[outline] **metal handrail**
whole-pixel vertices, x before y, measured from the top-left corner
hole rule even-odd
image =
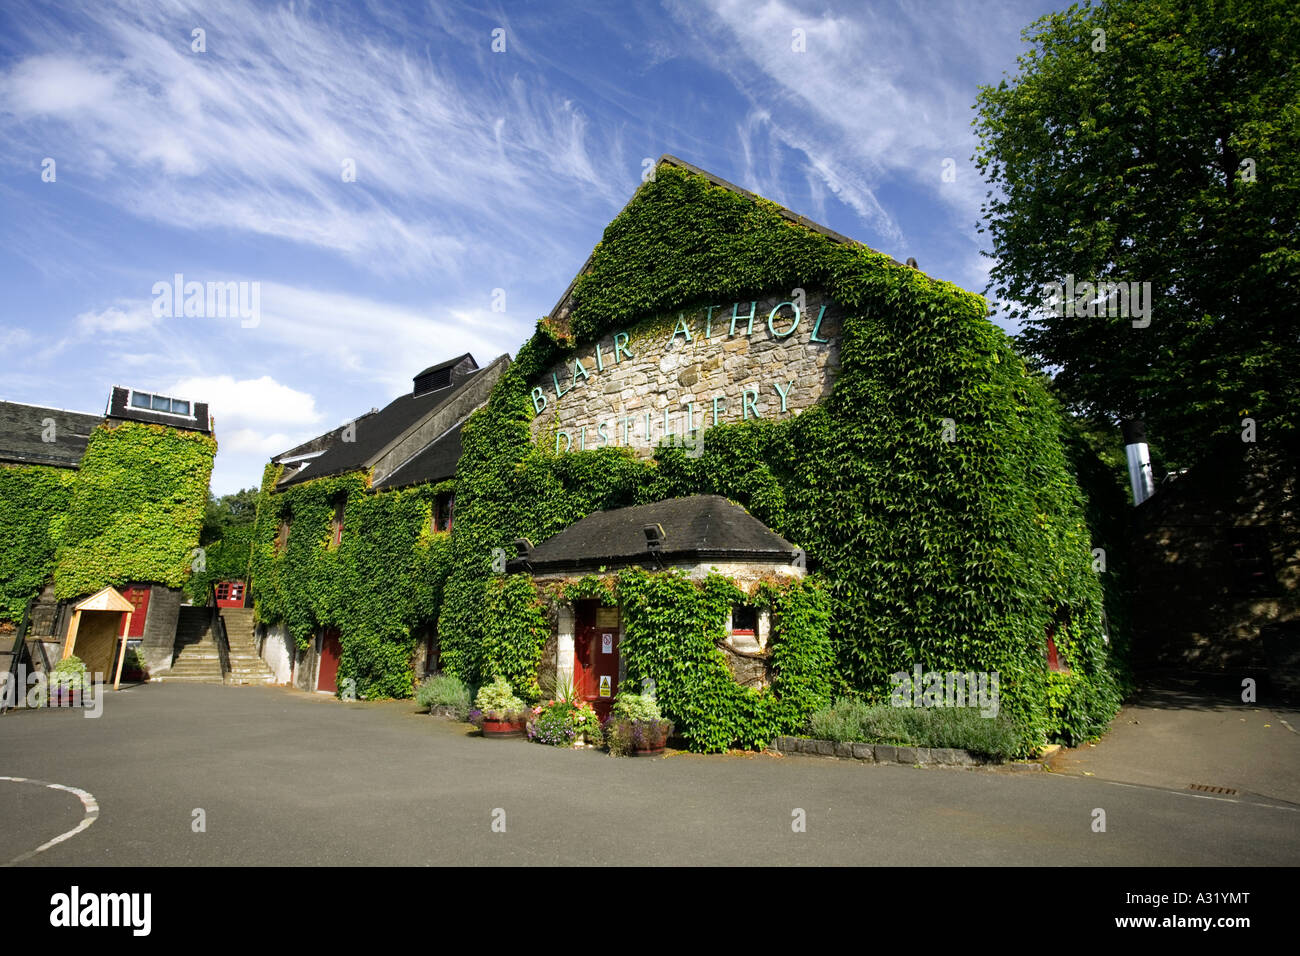
[[[14,700],[18,700],[18,694],[24,692],[26,688],[20,688],[17,683],[18,671],[25,647],[25,640],[29,625],[31,610],[36,598],[30,598],[26,605],[16,635],[8,664],[8,679],[13,686]],[[7,706],[8,694],[0,694],[0,713],[6,712]]]
[[[209,596],[211,608],[210,625],[214,641],[217,646],[223,681],[224,683],[231,673],[228,640],[225,629],[224,620],[221,615],[221,609],[217,601],[216,592],[216,581],[209,581]]]

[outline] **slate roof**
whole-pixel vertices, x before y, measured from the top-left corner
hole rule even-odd
[[[393,443],[446,406],[451,405],[486,374],[497,375],[508,362],[508,356],[500,356],[483,368],[478,368],[470,353],[465,354],[431,367],[415,376],[416,380],[441,369],[454,368],[466,362],[473,366],[453,376],[452,384],[419,394],[405,393],[381,409],[356,420],[353,441],[332,440],[322,453],[303,464],[293,473],[285,473],[278,486],[285,487],[322,477],[369,469]],[[458,424],[453,438],[448,434],[440,435],[406,462],[376,483],[376,487],[397,487],[431,479],[437,480],[453,476],[460,451]],[[419,473],[429,477],[416,478]]]
[[[354,442],[337,441],[297,474],[286,478],[280,483],[287,486],[307,480],[366,468],[372,459],[390,443],[412,426],[444,404],[457,390],[454,385],[418,396],[404,394],[376,413],[356,422]]]
[[[101,415],[75,412],[54,408],[2,401],[0,405],[0,462],[11,464],[36,465],[77,468],[85,451],[90,434],[105,418]],[[45,443],[42,439],[47,419],[53,419],[55,441]]]
[[[534,547],[527,559],[527,566],[536,572],[647,564],[652,567],[657,561],[648,549],[643,528],[656,523],[664,529],[663,548],[657,559],[664,562],[703,561],[720,559],[778,563],[790,563],[798,549],[739,506],[716,494],[662,500],[651,504],[593,513]]]
[[[413,378],[418,379],[455,366],[467,359],[473,361],[473,354],[467,352],[459,356],[429,367],[416,374]]]
[[[461,430],[463,426],[462,421],[426,447],[414,457],[375,485],[376,489],[383,490],[408,486],[424,482],[434,482],[446,480],[455,476],[462,449]]]

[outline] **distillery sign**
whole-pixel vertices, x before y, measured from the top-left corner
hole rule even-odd
[[[548,373],[548,377],[531,389],[536,431],[553,428],[556,453],[615,445],[644,448],[724,422],[789,415],[820,400],[829,390],[830,377],[838,363],[838,350],[832,330],[837,323],[831,302],[818,302],[799,289],[785,295],[707,307],[653,323],[650,332],[619,331]]]

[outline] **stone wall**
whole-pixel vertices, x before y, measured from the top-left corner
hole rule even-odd
[[[138,651],[151,675],[157,676],[170,669],[175,649],[176,635],[180,609],[184,595],[182,590],[155,584],[150,587],[149,605],[141,642]]]
[[[809,292],[802,309],[791,303],[792,293],[783,291],[740,303],[718,303],[655,317],[584,348],[531,383],[534,412],[533,439],[552,451],[583,450],[611,445],[632,447],[639,455],[649,455],[666,435],[683,436],[687,431],[756,418],[777,419],[797,414],[828,397],[839,366],[840,307],[821,293]]]

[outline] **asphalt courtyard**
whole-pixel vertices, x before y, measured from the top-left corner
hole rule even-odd
[[[14,711],[0,720],[0,863],[73,866],[565,864],[1166,865],[1293,865],[1300,862],[1300,806],[1274,796],[1245,794],[1226,797],[1087,774],[870,765],[815,757],[749,754],[617,760],[593,751],[564,751],[515,740],[484,740],[464,725],[420,713],[412,702],[345,702],[284,688],[157,684],[109,692],[98,720],[73,710]]]

